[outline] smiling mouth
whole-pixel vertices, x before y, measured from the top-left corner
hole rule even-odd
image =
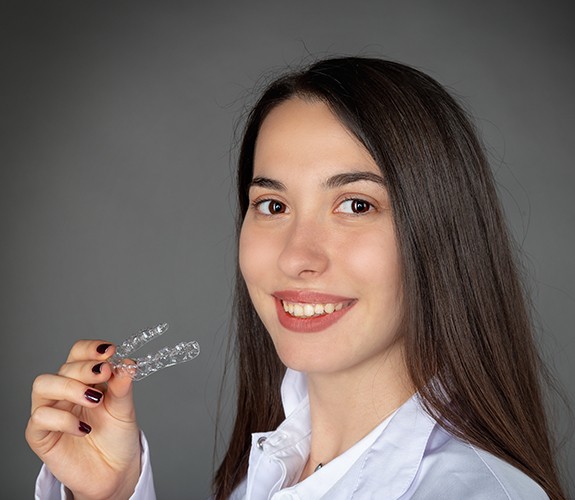
[[[315,318],[321,316],[325,316],[349,307],[353,302],[352,300],[348,301],[333,303],[306,303],[292,302],[281,300],[281,304],[285,312],[293,317],[300,318]]]

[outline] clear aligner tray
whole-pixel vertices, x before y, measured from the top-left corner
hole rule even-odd
[[[164,347],[156,353],[137,358],[132,357],[133,353],[152,340],[160,336],[168,330],[168,323],[164,323],[151,328],[143,330],[129,337],[117,346],[115,354],[107,360],[112,366],[115,374],[128,375],[136,382],[162,369],[194,359],[200,354],[200,348],[198,342],[194,341],[180,343],[172,347]]]

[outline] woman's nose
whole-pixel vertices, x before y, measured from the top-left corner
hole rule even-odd
[[[324,272],[329,267],[328,239],[325,228],[316,221],[307,219],[305,220],[294,220],[283,236],[283,248],[279,256],[278,263],[280,268],[284,273],[292,278],[306,278],[318,276]]]

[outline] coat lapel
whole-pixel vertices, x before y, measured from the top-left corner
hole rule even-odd
[[[382,433],[371,447],[362,455],[345,475],[324,497],[335,500],[341,500],[374,498],[375,493],[378,499],[387,500],[394,500],[400,498],[408,489],[412,483],[419,469],[430,436],[437,423],[422,409],[417,396],[413,396],[398,410]]]

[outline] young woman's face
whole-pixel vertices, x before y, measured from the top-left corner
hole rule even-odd
[[[279,356],[286,366],[305,372],[343,372],[381,364],[381,357],[400,359],[401,353],[397,333],[401,312],[401,269],[390,203],[380,170],[366,149],[340,122],[324,103],[293,98],[274,108],[263,122],[256,144],[253,179],[249,191],[250,204],[242,228],[240,240],[240,267],[253,303],[272,339]]]

